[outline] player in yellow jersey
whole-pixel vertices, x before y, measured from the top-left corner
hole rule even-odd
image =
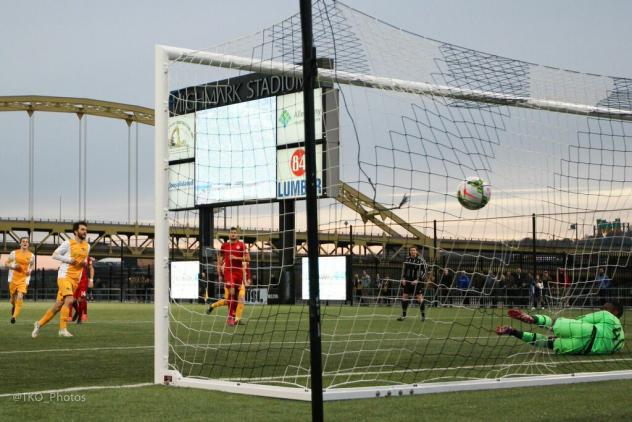
[[[87,241],[87,224],[84,222],[78,222],[73,225],[74,239],[65,241],[54,251],[52,258],[61,262],[58,272],[58,290],[57,299],[55,303],[40,320],[34,323],[34,329],[32,333],[33,338],[37,337],[41,328],[47,324],[59,311],[60,313],[60,325],[59,336],[64,337],[72,337],[73,335],[67,331],[67,320],[74,300],[73,295],[79,283],[81,275],[87,263],[87,259],[90,251],[90,247]]]
[[[20,240],[20,249],[11,252],[8,259],[5,264],[10,269],[8,276],[10,302],[12,306],[11,313],[11,324],[14,324],[21,311],[24,298],[27,292],[31,273],[34,268],[34,255],[29,249],[30,243],[28,237],[22,237]]]

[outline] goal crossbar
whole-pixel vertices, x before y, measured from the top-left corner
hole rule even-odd
[[[415,94],[442,97],[458,100],[470,101],[571,114],[628,121],[632,121],[632,110],[622,109],[575,103],[501,93],[442,85],[355,73],[332,69],[318,68],[319,81],[359,86]],[[282,75],[298,78],[302,78],[303,66],[270,60],[258,61],[251,58],[168,46],[158,46],[168,56],[169,60],[258,73]]]

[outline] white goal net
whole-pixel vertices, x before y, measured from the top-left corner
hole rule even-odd
[[[563,354],[548,341],[539,343],[495,333],[498,326],[552,337],[552,332],[508,318],[508,308],[570,320],[599,310],[605,302],[632,305],[632,230],[632,79],[583,74],[519,61],[436,41],[393,26],[336,1],[314,1],[314,40],[319,64],[315,106],[320,251],[323,385],[327,398],[337,398],[512,385],[576,380],[631,376],[632,354],[627,343],[615,353],[593,354],[590,347]],[[157,46],[156,271],[156,381],[308,400],[311,374],[305,269],[306,243],[303,118],[301,33],[300,16],[296,15],[253,35],[203,51]],[[490,202],[478,209],[467,209],[456,198],[460,183],[471,177],[483,180],[491,188]],[[403,263],[414,245],[428,268],[414,291],[401,284]],[[620,318],[625,332],[627,316]]]

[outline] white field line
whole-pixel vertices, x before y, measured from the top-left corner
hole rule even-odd
[[[146,345],[148,346],[92,347],[94,348],[62,348],[48,349],[26,350],[18,350],[0,351],[0,355],[4,355],[28,353],[70,352],[95,351],[127,350],[142,349],[153,349],[154,346]],[[204,343],[171,345],[173,348],[191,347],[201,349],[217,349],[222,347],[253,346],[280,345],[308,345],[310,341],[291,342],[271,341],[273,342],[263,341],[258,342],[241,342],[217,344],[202,344]],[[361,343],[380,342],[395,341],[399,342],[410,341],[433,340],[443,340],[441,339],[415,338],[389,338],[385,339],[378,338],[374,339],[336,340],[329,340],[323,339],[321,343]],[[454,337],[449,339],[456,340],[494,338],[498,336],[480,337]],[[367,352],[372,352],[376,350],[364,350]]]
[[[455,341],[499,338],[495,335],[493,336],[482,336],[462,337],[440,338],[414,337],[415,338],[406,337],[362,339],[334,340],[321,339],[321,342],[329,344],[334,343],[361,343],[384,342],[433,341],[455,340]],[[185,347],[206,348],[213,349],[222,347],[258,345],[308,345],[309,341],[304,341],[285,342],[277,341],[240,342],[216,344],[208,343],[209,344],[199,343],[171,345],[171,347]],[[364,350],[367,351],[375,351],[373,350]]]
[[[22,396],[52,394],[74,392],[97,390],[111,389],[128,388],[135,388],[148,386],[155,385],[151,383],[140,383],[138,384],[117,385],[109,386],[96,386],[76,387],[72,387],[63,389],[53,390],[49,390],[32,392],[28,392],[10,393],[0,394],[0,398],[13,397],[14,399]]]
[[[384,314],[348,315],[342,315],[338,316],[330,315],[321,315],[321,321],[336,321],[341,320],[356,321],[373,320],[378,319],[395,320],[401,315],[401,311],[388,314]],[[445,320],[432,318],[432,313],[427,312],[426,323],[434,322],[435,323],[448,324],[452,323],[456,320],[462,320],[503,319],[508,319],[508,317],[497,314],[490,314],[483,316],[455,316],[449,320]],[[269,322],[270,320],[277,319],[279,323],[295,323],[300,322],[307,323],[310,321],[306,313],[304,318],[296,319],[292,318],[288,319],[283,318],[283,314],[272,314],[267,318],[243,318],[250,322]],[[223,315],[206,317],[212,319],[225,319],[227,316]],[[418,314],[413,313],[407,318],[411,320],[417,319]],[[202,314],[196,313],[197,315],[206,316]],[[174,323],[179,320],[173,320]]]
[[[380,314],[380,313],[361,315],[342,315],[338,316],[330,315],[322,315],[321,321],[336,321],[340,320],[359,321],[382,319],[394,320],[401,315],[398,311],[391,314]],[[432,310],[429,317],[428,315],[425,323],[450,324],[460,320],[472,320],[493,319],[495,320],[508,319],[505,315],[491,314],[480,316],[455,316],[449,319],[438,319],[432,318]],[[276,319],[278,323],[308,323],[309,321],[307,314],[302,318],[293,318],[285,319],[283,314],[272,314],[267,318],[244,318],[251,323],[266,322]],[[147,324],[153,324],[154,320],[92,320],[81,323],[88,325]],[[207,319],[210,321],[222,319],[226,319],[226,315],[214,315],[209,317],[202,313],[192,312],[192,314],[202,317],[194,322],[201,322]],[[32,325],[33,321],[17,321],[16,325]],[[416,320],[417,314],[412,314],[409,319]],[[186,319],[182,318],[180,320],[174,319],[170,322],[176,322]]]
[[[103,351],[122,350],[145,349],[153,349],[154,346],[122,346],[120,347],[104,347],[82,348],[61,348],[49,349],[27,350],[22,350],[0,351],[0,355],[16,354],[37,353],[62,352],[71,352],[94,351]]]

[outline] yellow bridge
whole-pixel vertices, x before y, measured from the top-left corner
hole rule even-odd
[[[388,259],[410,245],[417,245],[428,249],[433,259],[444,251],[476,254],[531,253],[533,247],[530,241],[494,241],[433,239],[403,219],[392,209],[386,207],[346,184],[342,183],[336,199],[357,214],[362,221],[381,231],[379,235],[354,234],[352,240],[349,232],[324,232],[319,234],[321,254],[351,253],[362,255],[369,255]],[[133,122],[149,125],[154,125],[154,111],[148,108],[125,104],[80,98],[33,96],[0,97],[0,111],[23,111],[31,115],[35,112],[50,112],[73,113],[80,117],[90,115],[123,120],[130,126]],[[95,257],[153,258],[154,229],[153,225],[89,221],[90,240]],[[15,219],[0,219],[0,231],[2,235],[1,254],[16,248],[20,237],[26,235],[32,239],[32,245],[38,254],[50,255],[57,246],[72,235],[72,221],[53,221],[30,218],[25,220]],[[198,229],[193,227],[171,227],[172,259],[191,259],[198,255]],[[242,229],[242,236],[252,251],[274,251],[281,240],[279,232],[269,232],[264,229]],[[581,253],[580,245],[569,241],[539,242],[537,248],[539,254]],[[307,252],[307,233],[296,232],[296,253],[302,254]],[[216,228],[216,237],[224,237],[228,235],[226,228]],[[613,246],[611,252],[616,253],[619,248]]]

